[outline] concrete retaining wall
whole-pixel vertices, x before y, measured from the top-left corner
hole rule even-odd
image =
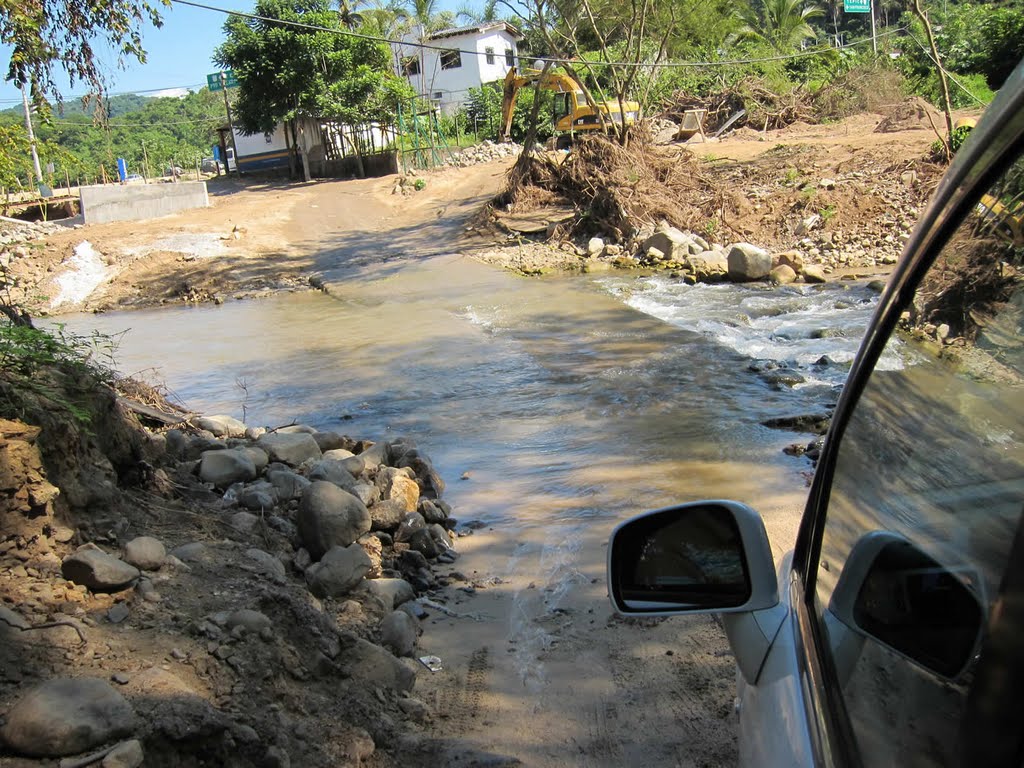
[[[90,224],[117,221],[150,219],[193,208],[208,207],[209,203],[206,182],[181,182],[176,184],[169,183],[149,184],[101,185],[81,187],[80,192],[81,209],[85,223]]]

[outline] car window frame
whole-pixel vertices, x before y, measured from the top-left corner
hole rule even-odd
[[[846,427],[870,377],[903,312],[913,300],[916,289],[949,240],[989,187],[1013,162],[1024,155],[1024,61],[1017,66],[969,140],[963,146],[937,188],[934,197],[915,228],[897,268],[893,271],[856,357],[836,407],[808,497],[795,545],[790,587],[798,637],[801,687],[807,707],[809,727],[816,765],[856,767],[862,765],[824,633],[815,612],[814,597],[824,529],[837,458]]]

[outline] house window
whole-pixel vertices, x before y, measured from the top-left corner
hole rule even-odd
[[[490,65],[495,64],[495,52],[493,47],[485,47],[486,63]]]
[[[409,56],[401,58],[401,63],[402,75],[407,76],[420,75],[420,62],[418,56]]]
[[[442,70],[452,69],[461,67],[461,52],[456,49],[449,49],[441,52],[440,56],[441,66]]]
[[[439,100],[443,99],[443,92],[439,91],[433,93],[433,99],[435,100]]]
[[[510,67],[514,65],[514,50],[506,48],[505,51],[505,64]]]

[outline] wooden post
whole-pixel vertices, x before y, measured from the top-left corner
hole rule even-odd
[[[70,177],[69,172],[67,168],[65,168],[66,184],[66,193],[68,197],[71,193],[70,190]]]

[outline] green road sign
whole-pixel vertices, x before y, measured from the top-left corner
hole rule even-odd
[[[225,76],[226,88],[236,88],[239,84],[232,70],[227,70],[229,71],[212,73],[207,75],[207,82],[209,91],[219,91],[222,87],[222,75]]]
[[[871,13],[871,0],[844,0],[844,11],[848,13]]]

